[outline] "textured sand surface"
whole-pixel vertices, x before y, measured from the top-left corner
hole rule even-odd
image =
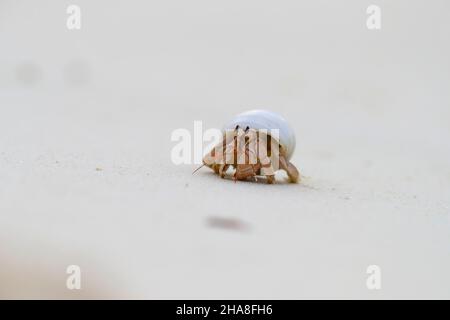
[[[382,30],[368,31],[365,24],[367,3],[359,1],[264,1],[188,1],[163,2],[128,1],[116,6],[107,1],[79,1],[84,20],[81,31],[68,31],[65,26],[67,3],[16,1],[0,1],[0,277],[0,297],[137,298],[450,298],[450,46],[450,4],[446,1],[378,1],[383,13]],[[202,120],[205,128],[220,127],[236,113],[253,108],[268,108],[285,116],[297,132],[297,149],[292,161],[304,176],[300,185],[222,181],[205,168],[192,175],[195,165],[174,166],[170,158],[172,130],[179,128],[193,129],[193,120]],[[67,291],[65,268],[74,263],[82,268],[82,291]],[[375,263],[382,269],[382,290],[371,291],[366,288],[366,267]]]

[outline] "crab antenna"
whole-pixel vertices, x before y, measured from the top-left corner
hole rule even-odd
[[[202,168],[205,164],[202,164],[202,165],[193,171],[192,174],[196,173],[198,170]]]

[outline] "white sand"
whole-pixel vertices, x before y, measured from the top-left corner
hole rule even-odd
[[[78,1],[83,10],[83,30],[71,33],[65,29],[65,6],[46,1],[34,4],[10,0],[0,3],[0,239],[0,297],[131,298],[450,298],[450,90],[450,49],[448,42],[450,4],[445,1],[380,1],[384,20],[381,31],[368,31],[365,26],[365,4],[355,0],[340,5],[334,1],[279,1],[276,7],[270,1],[228,1],[224,2],[194,1],[153,5],[130,1],[119,6],[104,2]],[[301,185],[271,185],[221,180],[205,169],[191,176],[194,166],[174,166],[170,160],[170,133],[177,128],[193,129],[193,120],[203,120],[205,128],[219,127],[237,112],[261,107],[282,113],[296,129],[298,145],[293,161],[304,175]],[[67,291],[65,268],[72,263],[82,267],[82,291]],[[371,291],[366,288],[366,266],[378,264],[382,271],[382,290]],[[23,8],[36,6],[35,11]]]

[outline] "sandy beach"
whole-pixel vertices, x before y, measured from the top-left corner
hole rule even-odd
[[[382,29],[375,31],[366,29],[367,4],[360,1],[254,1],[124,2],[120,5],[102,1],[77,1],[82,11],[82,30],[66,30],[66,3],[43,0],[39,4],[22,1],[0,1],[0,266],[0,298],[70,298],[206,299],[223,298],[274,299],[331,298],[384,299],[399,298],[450,298],[450,88],[449,4],[445,1],[378,1],[382,11]],[[303,176],[300,184],[239,182],[220,179],[205,167],[193,175],[196,165],[173,165],[171,133],[178,128],[193,130],[194,121],[202,120],[204,128],[220,128],[238,112],[259,108],[281,113],[294,129],[298,142],[292,160]],[[79,265],[82,271],[82,290],[66,289],[67,265]],[[369,290],[366,284],[370,264],[381,267],[381,290]]]

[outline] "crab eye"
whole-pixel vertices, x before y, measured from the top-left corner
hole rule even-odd
[[[250,129],[248,125],[245,130],[246,133],[249,129]]]
[[[237,131],[239,129],[239,125],[236,125],[235,130]]]

